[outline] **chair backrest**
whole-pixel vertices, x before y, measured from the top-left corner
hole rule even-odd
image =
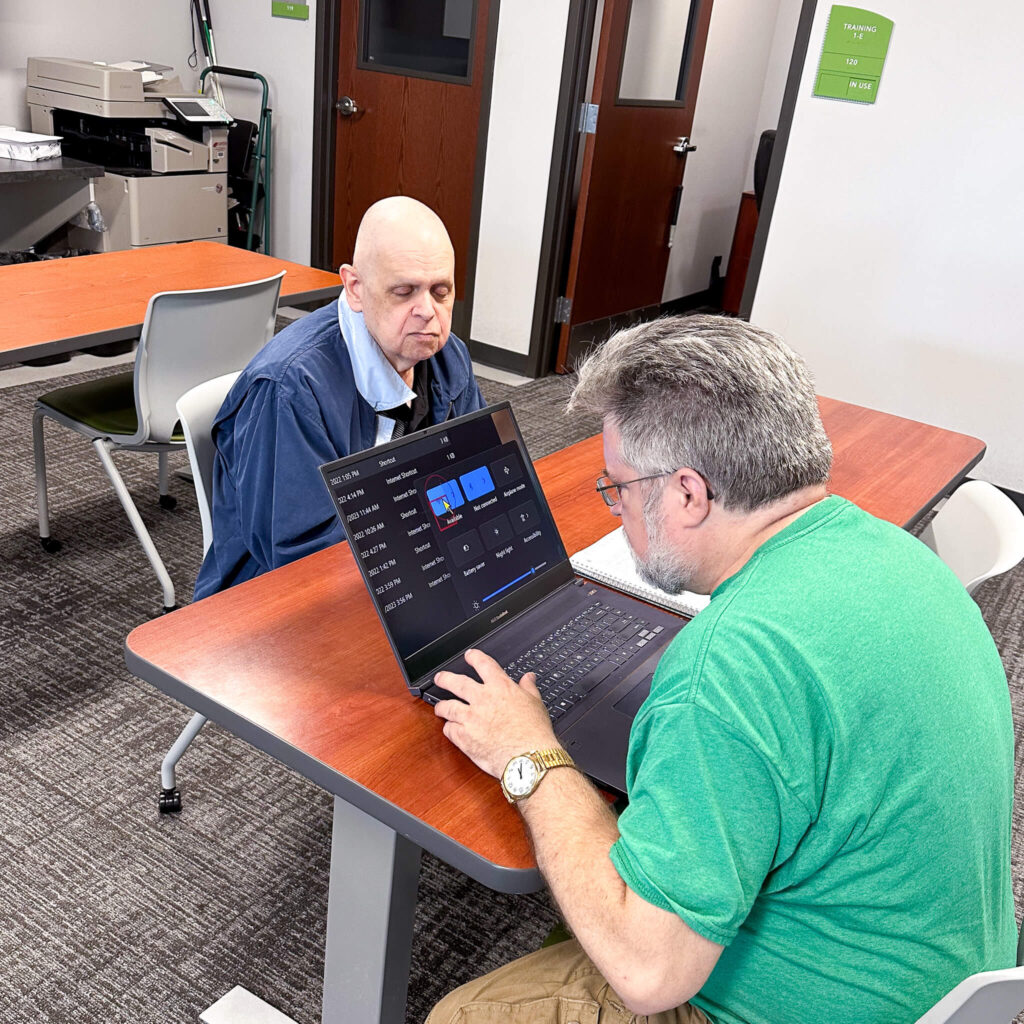
[[[921,1017],[915,1024],[1009,1024],[1024,1008],[1024,967],[973,974],[960,983]]]
[[[177,413],[183,429],[201,518],[204,557],[212,542],[212,489],[215,448],[211,434],[214,420],[229,390],[239,375],[236,371],[202,383],[192,388],[179,398],[176,404]]]
[[[206,289],[158,293],[150,299],[135,361],[135,397],[139,425],[137,433],[125,444],[141,444],[147,441],[165,442],[170,440],[178,420],[175,404],[179,397],[199,383],[245,367],[273,334],[283,271],[272,277],[244,284]]]
[[[971,594],[985,580],[1013,568],[1024,556],[1024,515],[1014,502],[996,487],[984,481],[972,480],[957,488],[919,537],[947,563]]]

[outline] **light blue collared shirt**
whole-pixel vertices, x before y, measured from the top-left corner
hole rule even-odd
[[[375,446],[390,440],[395,426],[395,419],[380,415],[382,410],[394,409],[415,399],[415,392],[408,387],[367,330],[363,314],[351,310],[344,290],[338,300],[338,316],[341,333],[350,354],[356,388],[367,403],[378,413]]]

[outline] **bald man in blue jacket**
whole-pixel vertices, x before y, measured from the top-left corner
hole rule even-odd
[[[272,339],[248,365],[229,392],[214,423],[215,458],[212,503],[213,540],[200,570],[193,597],[197,600],[330,545],[345,537],[319,473],[319,465],[484,406],[465,344],[450,332],[454,295],[454,251],[442,221],[428,207],[407,197],[391,197],[370,206],[359,227],[352,262],[339,270],[345,290],[337,301],[291,324]]]

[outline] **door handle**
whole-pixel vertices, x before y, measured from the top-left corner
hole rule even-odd
[[[678,142],[673,146],[673,150],[677,153],[683,155],[696,150],[696,146],[690,143],[689,137],[685,136],[678,137]]]
[[[351,117],[360,111],[355,101],[350,96],[342,96],[336,103],[336,108],[343,117]]]

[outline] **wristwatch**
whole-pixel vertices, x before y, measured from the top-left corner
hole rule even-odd
[[[576,767],[575,763],[563,748],[550,748],[531,752],[513,757],[505,767],[500,780],[503,793],[510,803],[515,803],[524,799],[533,793],[548,770],[557,767]]]

